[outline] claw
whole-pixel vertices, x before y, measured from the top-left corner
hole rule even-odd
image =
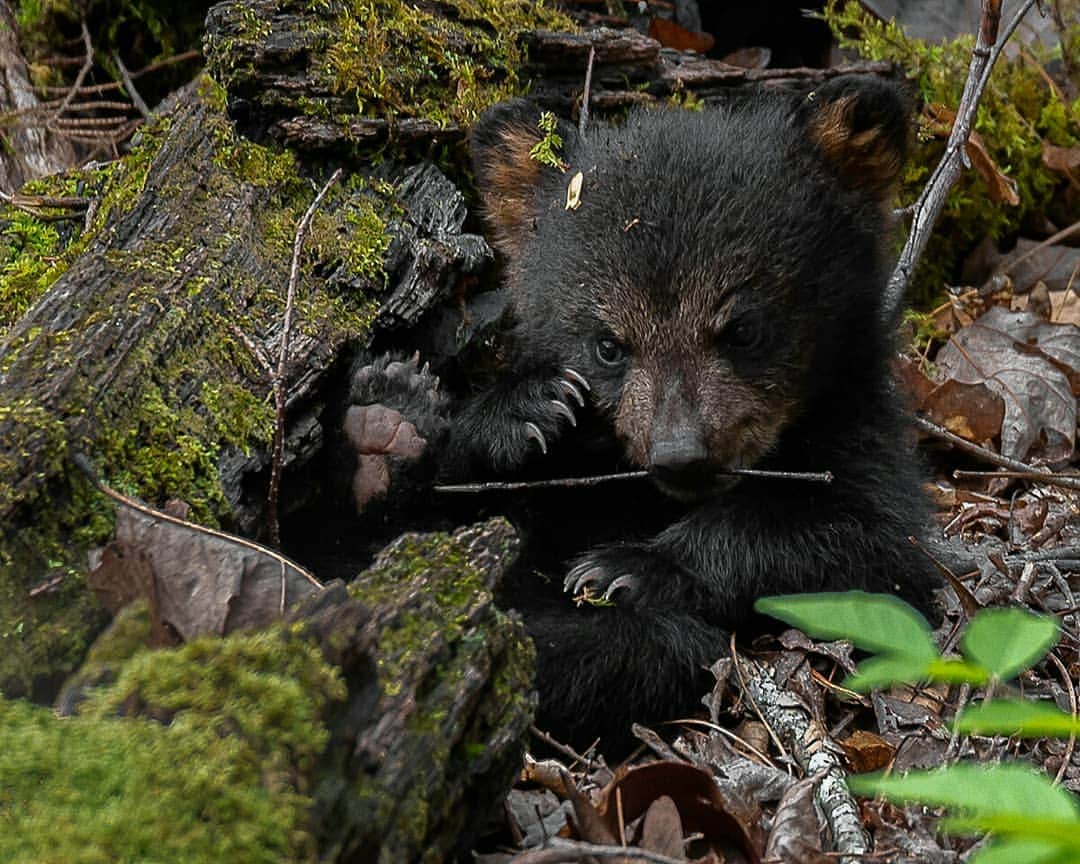
[[[571,569],[564,580],[564,592],[570,593],[575,596],[585,591],[594,578],[603,573],[603,566],[586,559]]]
[[[634,580],[631,574],[627,573],[621,575],[611,582],[611,583],[602,596],[606,600],[611,600],[613,594],[620,588],[631,588]]]
[[[570,422],[571,426],[576,427],[577,423],[576,418],[572,410],[566,404],[559,400],[553,399],[548,401],[558,414],[564,417]]]
[[[529,420],[524,423],[526,437],[530,439],[536,440],[543,454],[546,455],[548,451],[546,439],[537,425]]]
[[[571,381],[563,379],[558,379],[557,383],[567,394],[577,402],[578,406],[583,408],[585,403],[584,398],[577,386]]]
[[[577,371],[569,367],[565,367],[563,370],[563,375],[581,386],[587,392],[591,392],[591,387],[585,378]]]

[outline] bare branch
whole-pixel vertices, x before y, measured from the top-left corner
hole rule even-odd
[[[897,318],[911,277],[922,255],[949,191],[964,169],[970,166],[967,154],[967,143],[973,126],[978,105],[994,65],[1005,44],[1036,0],[1024,0],[1002,34],[998,37],[1002,0],[982,0],[982,10],[978,34],[972,53],[968,74],[945,152],[915,204],[910,234],[891,277],[884,297],[883,308],[890,322]]]
[[[339,168],[332,175],[315,197],[298,224],[295,235],[277,368],[273,383],[276,417],[267,508],[268,528],[271,545],[280,546],[280,532],[278,516],[278,496],[283,455],[285,418],[285,394],[286,368],[295,302],[295,297],[300,275],[300,259],[304,241],[313,216],[332,186],[337,182],[344,170]]]

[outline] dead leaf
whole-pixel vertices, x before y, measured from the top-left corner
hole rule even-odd
[[[1006,203],[1016,207],[1020,202],[1016,181],[1004,174],[991,157],[978,133],[972,131],[969,136],[966,150],[971,162],[984,182],[993,201]],[[935,123],[932,126],[940,137],[948,137],[956,118],[956,111],[942,104],[936,103],[927,105],[926,109]]]
[[[980,443],[994,439],[999,435],[1005,412],[1005,405],[1002,397],[984,384],[966,384],[953,379],[948,379],[930,392],[922,401],[920,408],[927,418],[957,435],[973,442]]]
[[[570,179],[567,189],[567,198],[564,210],[577,210],[580,206],[581,201],[580,199],[583,182],[583,173],[579,171],[574,174]]]
[[[665,795],[656,799],[647,809],[642,824],[639,847],[677,860],[686,860],[684,849],[684,833],[678,809],[672,799]]]
[[[679,50],[691,50],[706,54],[715,45],[715,39],[711,34],[692,31],[672,21],[658,17],[651,20],[648,29],[648,35],[657,41],[663,46]]]
[[[632,769],[618,772],[612,782],[604,789],[599,809],[606,822],[608,831],[614,836],[625,834],[628,826],[645,813],[656,800],[668,797],[675,805],[683,830],[691,834],[700,834],[704,843],[723,856],[720,860],[736,861],[730,856],[740,854],[752,864],[760,864],[759,850],[765,844],[756,806],[737,799],[728,799],[708,772],[689,764],[671,761],[660,761]]]
[[[1080,288],[1080,248],[1062,245],[1052,245],[1040,248],[1040,244],[1036,241],[1020,238],[1012,251],[999,257],[995,268],[1000,272],[1010,274],[1018,293],[1025,293],[1039,281],[1045,282],[1051,295],[1073,288]]]
[[[856,730],[847,738],[839,742],[854,773],[865,773],[885,768],[893,759],[896,749],[881,737],[871,732],[860,730]]]
[[[984,385],[1003,399],[1004,415],[1000,433],[1002,454],[1018,460],[1035,455],[1051,463],[1069,458],[1073,453],[1077,414],[1073,381],[1080,385],[1080,328],[1046,322],[1027,312],[1011,312],[996,306],[969,326],[957,332],[937,355],[936,364],[944,379],[971,385]]]
[[[1080,145],[1069,147],[1059,147],[1043,141],[1042,159],[1044,164],[1052,170],[1064,173],[1080,170]]]
[[[791,864],[826,864],[834,859],[823,853],[819,838],[820,826],[814,802],[814,792],[817,785],[817,778],[806,778],[792,785],[785,793],[778,806],[764,854],[765,859],[787,862]]]
[[[124,505],[117,509],[115,541],[97,556],[97,564],[87,578],[92,588],[106,595],[108,604],[147,595],[156,625],[168,625],[185,641],[205,634],[224,635],[238,628],[263,626],[280,619],[282,610],[323,587],[307,572],[273,551],[245,539],[193,525],[141,505],[139,509]]]

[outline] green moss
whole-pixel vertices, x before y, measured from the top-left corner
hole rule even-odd
[[[351,0],[337,22],[339,37],[329,49],[326,64],[320,71],[339,93],[352,97],[358,113],[386,118],[423,117],[442,123],[456,122],[464,125],[473,122],[487,106],[522,91],[518,73],[524,58],[516,33],[529,27],[544,26],[554,29],[574,29],[569,19],[543,3],[524,0],[448,0],[457,15],[438,15],[409,0]]]
[[[314,842],[305,829],[312,770],[329,737],[323,720],[331,704],[344,697],[344,685],[314,647],[281,629],[195,641],[175,651],[144,651],[126,665],[116,683],[96,692],[79,717],[59,721],[49,711],[17,702],[0,701],[0,857],[6,862],[61,861],[72,864],[124,861],[157,862],[289,862],[314,860]],[[139,716],[121,718],[118,712]]]
[[[977,171],[966,171],[951,191],[914,281],[915,300],[932,304],[946,285],[956,283],[962,261],[985,236],[1008,244],[1027,223],[1039,226],[1044,216],[1064,226],[1080,219],[1080,198],[1072,196],[1071,210],[1065,206],[1070,197],[1059,194],[1068,180],[1047,168],[1042,159],[1043,141],[1066,148],[1080,144],[1080,99],[1064,103],[1046,81],[1037,63],[1026,57],[1000,57],[978,108],[975,128],[995,164],[1017,184],[1020,206],[994,201]],[[896,63],[914,83],[924,103],[956,109],[966,79],[973,41],[970,36],[937,45],[906,37],[898,24],[878,22],[857,3],[832,0],[826,11],[827,20],[843,46],[856,49],[865,58]],[[944,137],[924,127],[903,179],[901,204],[914,202],[943,154],[948,130],[943,129]]]

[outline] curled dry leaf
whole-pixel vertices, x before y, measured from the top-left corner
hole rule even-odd
[[[814,794],[817,783],[816,778],[806,778],[792,785],[784,794],[777,809],[764,855],[765,859],[802,864],[825,864],[834,860],[823,852],[819,837],[820,827],[814,800]]]
[[[1077,412],[1076,396],[1080,383],[1080,329],[1072,325],[1047,323],[1031,313],[994,308],[972,324],[956,333],[938,354],[936,363],[944,379],[970,385],[984,385],[1004,402],[1004,414],[1001,426],[1001,453],[1012,458],[1024,459],[1034,454],[1051,463],[1067,459],[1073,454]]]
[[[111,609],[140,596],[148,596],[155,628],[169,627],[185,641],[206,634],[223,635],[242,627],[264,626],[280,618],[282,610],[323,587],[303,569],[278,554],[242,538],[208,530],[148,509],[146,513],[124,505],[118,507],[114,542],[96,556],[87,581]]]
[[[599,809],[611,835],[617,837],[627,834],[629,825],[651,809],[662,798],[668,799],[674,806],[682,832],[701,836],[701,842],[722,861],[760,864],[760,854],[764,841],[757,806],[745,801],[728,799],[708,772],[689,764],[671,761],[661,761],[617,773],[616,777],[604,790]],[[648,821],[653,822],[651,842],[671,843],[671,832],[676,823],[665,803]],[[637,845],[642,845],[642,836],[631,838]]]

